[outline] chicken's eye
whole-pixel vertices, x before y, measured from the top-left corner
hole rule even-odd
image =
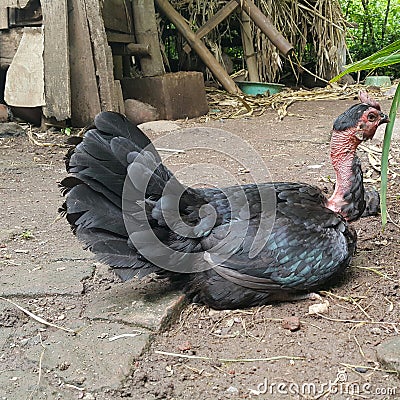
[[[377,117],[376,116],[374,113],[369,113],[367,117],[369,122],[370,120],[371,122],[375,121]]]

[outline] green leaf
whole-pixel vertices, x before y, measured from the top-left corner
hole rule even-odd
[[[387,223],[387,206],[386,202],[387,192],[388,170],[388,166],[389,152],[392,134],[397,111],[400,105],[400,83],[397,87],[393,101],[391,107],[389,115],[390,121],[386,127],[383,144],[381,160],[381,176],[380,199],[381,212],[382,226],[383,231]]]
[[[347,66],[345,70],[341,73],[333,78],[329,83],[333,83],[337,81],[345,75],[353,72],[357,72],[362,70],[375,69],[377,68],[395,64],[400,63],[400,40],[397,40],[379,51],[364,59]]]

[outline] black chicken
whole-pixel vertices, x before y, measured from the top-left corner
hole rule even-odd
[[[328,200],[318,188],[307,184],[281,182],[243,185],[224,188],[192,188],[183,186],[162,163],[159,155],[148,138],[122,115],[105,111],[95,118],[95,127],[86,132],[82,141],[67,157],[68,176],[61,183],[67,198],[62,208],[78,239],[102,261],[112,267],[122,280],[153,273],[179,281],[194,301],[205,303],[216,309],[240,308],[303,297],[308,293],[330,282],[349,264],[356,247],[356,234],[347,223],[363,215],[365,204],[362,172],[356,149],[360,143],[373,137],[378,126],[389,121],[388,117],[381,112],[380,105],[364,93],[360,93],[361,104],[353,105],[334,121],[331,143],[331,158],[336,174],[336,184],[334,194]]]

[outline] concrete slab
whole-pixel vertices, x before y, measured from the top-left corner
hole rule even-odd
[[[3,351],[3,349],[5,345],[13,331],[13,329],[8,327],[1,326],[0,333],[0,358]]]
[[[8,241],[15,235],[19,234],[21,232],[17,229],[16,228],[12,229],[0,229],[0,243],[4,244],[4,243]]]
[[[117,323],[103,322],[94,322],[89,325],[78,335],[69,334],[59,330],[48,329],[42,334],[44,338],[42,342],[28,349],[25,353],[27,360],[38,365],[40,357],[42,357],[42,367],[44,376],[61,381],[66,385],[71,385],[89,391],[105,388],[117,388],[122,380],[130,371],[133,360],[145,351],[150,341],[150,333],[143,329],[137,329]]]
[[[395,370],[400,373],[400,338],[398,336],[387,339],[376,347],[378,361],[384,365],[387,369]]]
[[[72,395],[69,397],[62,397],[59,387],[52,387],[45,378],[41,379],[39,386],[38,383],[38,374],[28,370],[21,370],[8,370],[0,371],[0,382],[3,382],[0,386],[0,400],[7,400],[28,399],[37,400],[46,400],[73,399]]]
[[[4,297],[17,296],[25,296],[32,297],[50,295],[81,295],[83,288],[82,280],[89,278],[93,273],[95,267],[86,260],[64,261],[49,263],[48,264],[26,263],[18,267],[18,279],[15,279],[15,266],[8,266],[3,268],[2,273],[2,278],[0,284],[0,295]]]
[[[140,124],[138,126],[144,133],[149,132],[159,133],[168,132],[174,131],[180,129],[180,126],[175,123],[171,121],[165,120],[158,120],[154,121],[151,121]]]
[[[170,284],[166,282],[160,281],[132,280],[114,286],[103,294],[89,295],[89,302],[84,313],[85,317],[96,320],[104,320],[115,321],[146,328],[154,332],[165,330],[182,309],[185,303],[185,297],[180,291],[172,290]]]

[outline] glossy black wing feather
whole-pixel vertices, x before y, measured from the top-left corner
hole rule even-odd
[[[196,299],[211,305],[216,308],[233,308],[248,304],[256,304],[263,299],[268,302],[282,298],[283,293],[309,291],[321,286],[347,266],[355,249],[355,234],[349,230],[343,218],[324,207],[325,198],[320,191],[311,186],[303,186],[300,191],[298,184],[277,183],[276,187],[277,201],[277,213],[271,233],[264,247],[253,259],[248,257],[258,227],[258,218],[250,220],[245,240],[240,243],[243,227],[241,222],[236,230],[234,226],[219,226],[204,240],[206,248],[214,250],[207,256],[213,268],[193,280],[193,286],[197,292]],[[236,250],[231,254],[233,247],[221,248],[215,254],[215,248],[229,231],[229,243],[238,243]],[[203,284],[199,283],[204,278]]]

